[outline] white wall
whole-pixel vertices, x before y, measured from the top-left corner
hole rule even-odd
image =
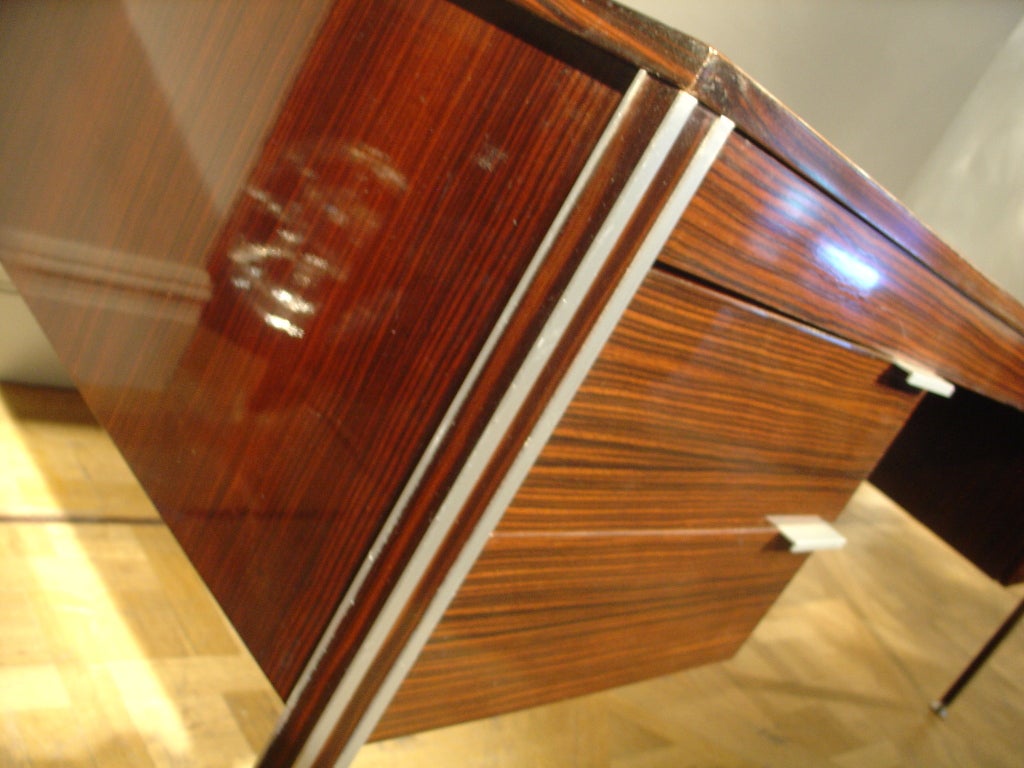
[[[992,63],[910,186],[905,202],[943,238],[995,282],[1024,303],[1024,25],[1022,21]]]
[[[660,20],[718,49],[752,76],[893,193],[901,198],[992,58],[1024,14],[1022,0],[713,0],[622,0],[624,4]]]
[[[0,381],[28,382],[41,385],[65,387],[71,386],[71,381],[40,327],[15,289],[6,273],[0,267]]]

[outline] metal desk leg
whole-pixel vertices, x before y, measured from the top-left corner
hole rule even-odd
[[[959,677],[946,692],[941,699],[932,703],[931,708],[939,716],[945,718],[948,708],[966,685],[1009,633],[1024,614],[1024,599],[1004,622]]]

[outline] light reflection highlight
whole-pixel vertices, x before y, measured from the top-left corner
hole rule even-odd
[[[347,279],[347,262],[366,249],[385,231],[387,223],[408,183],[383,152],[367,145],[327,140],[290,148],[262,184],[251,183],[245,192],[252,206],[248,224],[228,255],[227,282],[266,326],[296,341],[309,337],[333,288]]]
[[[877,270],[861,258],[831,243],[825,243],[818,246],[817,253],[819,260],[838,278],[861,292],[870,292],[880,283],[881,275]]]

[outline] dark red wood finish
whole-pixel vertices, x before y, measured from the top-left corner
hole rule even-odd
[[[763,613],[802,560],[759,552],[774,538],[766,514],[816,514],[833,519],[885,449],[918,401],[919,395],[887,384],[888,363],[819,333],[655,270],[636,297],[386,716],[376,737],[434,727],[587,692],[730,655]],[[706,560],[702,546],[715,553]]]
[[[325,18],[325,0],[241,5],[173,4],[124,10],[113,4],[4,4],[0,9],[0,256],[77,381],[279,691],[288,692],[589,153],[638,66],[661,76],[649,82],[501,340],[324,659],[267,753],[265,765],[289,765],[360,644],[565,283],[614,200],[678,85],[736,121],[740,133],[685,217],[663,258],[376,735],[395,733],[553,699],[729,655],[798,565],[759,521],[768,512],[835,514],[918,397],[898,387],[882,357],[899,352],[1016,406],[1024,405],[1024,311],[964,264],[891,198],[712,48],[612,4],[553,0],[339,0]],[[323,759],[338,753],[449,568],[714,115],[700,108],[535,389],[328,743]],[[772,313],[786,314],[857,343],[835,339]],[[636,623],[650,631],[650,644],[636,646]],[[696,634],[676,647],[681,625]]]
[[[754,301],[883,353],[903,356],[959,383],[1020,408],[1024,407],[1024,336],[978,307],[843,208],[740,137],[732,138],[662,254],[664,262]]]
[[[521,39],[537,22],[498,3],[469,4],[486,18],[447,2],[340,3],[329,16],[234,207],[211,249],[176,208],[161,222],[161,194],[147,192],[146,211],[163,231],[182,230],[168,256],[200,287],[191,314],[157,289],[135,295],[147,319],[140,324],[104,283],[83,286],[60,274],[75,296],[49,294],[33,258],[6,258],[5,263],[65,358],[71,360],[76,380],[270,679],[283,694],[291,689],[373,537],[580,170],[617,102],[629,71],[596,57],[587,71],[567,65],[575,49],[554,51],[554,39]],[[83,194],[59,202],[69,220],[97,201]],[[143,348],[147,358],[133,366],[131,356]],[[157,378],[148,359],[164,360]],[[146,166],[145,179],[166,171]]]
[[[290,765],[323,709],[384,603],[486,425],[497,399],[501,397],[528,349],[532,346],[547,316],[578,263],[594,239],[675,93],[670,87],[650,79],[636,94],[621,126],[575,207],[575,211],[553,246],[545,267],[539,272],[488,364],[484,367],[475,390],[463,410],[460,422],[436,459],[405,514],[404,524],[395,532],[376,561],[360,600],[352,607],[303,696],[304,706],[290,717],[267,750],[266,758],[268,765]],[[400,630],[396,631],[370,669],[370,679],[347,709],[329,743],[326,754],[338,754],[385,674],[408,639],[408,633],[451,563],[442,558],[456,556],[487,501],[485,493],[466,506],[464,520],[452,542],[446,542],[438,560],[415,599],[410,602]],[[544,404],[540,397],[527,399],[527,409],[535,418]],[[489,470],[482,475],[494,483],[500,480],[500,470]],[[559,364],[566,364],[570,358],[568,354],[555,356]],[[506,449],[512,455],[524,436],[519,433],[515,447]],[[614,285],[613,278],[599,283],[604,289]],[[630,243],[622,257],[627,257],[636,243]],[[692,141],[699,132],[695,130],[687,137]]]
[[[73,277],[88,286],[154,292],[195,302],[195,293],[168,282],[177,273],[186,284],[195,276],[203,286],[202,256],[213,240],[247,173],[322,20],[329,0],[263,0],[247,3],[171,3],[128,11],[119,3],[3,3],[0,12],[0,170],[0,242],[5,260],[20,255],[60,278]],[[69,366],[78,360],[67,350]]]
[[[477,484],[418,587],[403,608],[386,641],[382,643],[367,676],[352,696],[351,705],[337,722],[323,752],[328,755],[339,754],[386,675],[407,643],[443,579],[464,547],[488,503],[536,422],[549,398],[593,324],[605,302],[635,254],[657,208],[663,204],[676,178],[692,157],[697,144],[712,123],[712,115],[698,110],[684,129],[666,165],[666,170],[656,179],[649,194],[639,204],[639,210],[602,271],[594,277],[589,293],[562,338],[538,384],[527,394],[512,426],[501,440],[494,460],[481,472]],[[572,253],[571,265],[591,244],[602,221],[641,156],[648,141],[677,92],[659,81],[649,79],[631,104],[622,130],[614,142],[609,158],[599,166],[584,197],[599,204],[596,208],[589,202],[575,212],[554,249],[553,258],[564,249]],[[429,513],[441,503],[455,475],[447,475],[439,459],[440,470],[425,485],[417,506]],[[480,390],[486,390],[498,371],[506,385],[520,358],[495,355],[494,366],[488,366],[481,379]],[[272,764],[289,762],[295,748],[295,740],[284,735],[272,742],[268,755]],[[344,662],[359,641],[359,635],[348,628],[338,635],[338,647],[329,655]],[[539,295],[541,316],[548,314],[557,294],[555,288]],[[361,612],[376,599],[376,585],[356,609]],[[397,541],[388,554],[409,546],[407,542]],[[527,310],[516,324],[529,321]],[[363,626],[355,616],[352,627]],[[317,678],[331,681],[330,673]],[[409,517],[425,519],[414,511]],[[322,694],[318,685],[314,697]]]
[[[880,232],[972,301],[1019,332],[1024,334],[1024,307],[1004,290],[995,285],[959,256],[901,203],[724,56],[716,54],[709,59],[700,74],[693,92],[711,109],[734,118],[742,134],[854,213],[866,224]]]
[[[1024,414],[968,391],[960,390],[949,400],[929,395],[914,414],[872,474],[871,481],[989,575],[1006,584],[1024,580]]]

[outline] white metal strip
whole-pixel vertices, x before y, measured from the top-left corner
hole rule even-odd
[[[691,96],[682,96],[671,108],[601,227],[572,279],[478,441],[424,536],[385,603],[300,752],[296,766],[307,766],[313,763],[370,667],[378,650],[402,612],[476,483],[482,470],[490,460],[533,384],[539,376],[592,281],[633,215],[635,205],[650,185],[697,102]],[[603,138],[600,153],[595,151],[595,169],[648,75],[642,72],[637,75],[615,119]],[[581,177],[575,197],[567,201],[552,230],[552,239],[571,213],[578,195],[590,179]],[[356,749],[369,736],[368,732],[352,739],[339,763],[343,765],[352,759]],[[361,731],[371,729],[381,714],[377,713],[370,719],[364,717],[360,724]]]
[[[891,362],[906,374],[906,382],[908,386],[946,398],[951,398],[955,392],[956,388],[954,384],[926,368],[901,357],[897,357]]]
[[[561,230],[610,145],[647,77],[641,72],[634,80],[601,137],[527,268],[444,416],[440,424],[393,507],[322,636],[315,650],[287,701],[286,713],[278,722],[283,723],[299,701],[346,615],[357,599],[374,564],[402,519],[407,507],[469,395],[475,386],[485,365],[521,303],[522,299],[548,254]]]
[[[428,529],[365,638],[299,755],[296,766],[311,765],[369,669],[379,649],[403,611],[408,600],[420,581],[502,438],[549,359],[562,334],[588,291],[591,283],[632,217],[636,205],[650,185],[696,104],[692,97],[683,93],[673,104],[601,227],[570,282],[491,418]],[[366,734],[355,734],[337,764],[346,765],[366,739],[393,693],[392,689],[372,719],[364,716],[358,728]],[[634,84],[642,83],[647,76],[641,72]],[[398,677],[394,685],[395,690],[402,678]]]

